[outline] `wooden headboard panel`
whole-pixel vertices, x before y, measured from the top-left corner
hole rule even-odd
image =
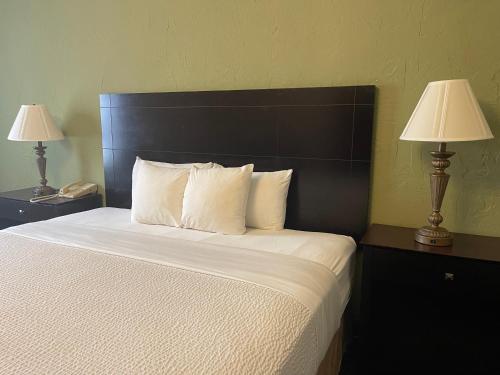
[[[293,168],[294,172],[288,198],[286,228],[349,234],[358,239],[366,228],[368,217],[371,151],[375,86],[370,86],[220,91],[155,93],[100,94],[102,138],[107,205],[112,207],[131,208],[131,174],[136,155],[144,159],[178,163],[214,161],[225,166],[239,166],[254,162],[256,171],[269,171]]]

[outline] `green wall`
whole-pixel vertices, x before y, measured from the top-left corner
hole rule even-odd
[[[374,84],[378,87],[371,215],[371,222],[416,226],[422,225],[430,210],[428,178],[431,144],[400,142],[398,138],[427,81],[456,78],[469,78],[494,134],[500,138],[500,28],[498,24],[500,0],[452,0],[301,0],[150,0],[146,1],[0,0],[0,190],[35,185],[37,173],[30,144],[11,142],[5,139],[21,103],[45,103],[68,138],[64,141],[48,144],[48,179],[55,186],[80,178],[103,184],[98,98],[100,92],[169,91]],[[444,205],[445,225],[451,230],[500,236],[500,141],[496,140],[449,145],[458,154],[452,158],[452,177]]]

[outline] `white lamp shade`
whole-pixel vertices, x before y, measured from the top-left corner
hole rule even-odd
[[[35,105],[22,105],[8,136],[8,140],[19,141],[41,141],[62,140],[64,137],[63,133],[54,125],[53,120],[46,107],[43,105],[33,104]]]
[[[429,82],[421,97],[400,138],[402,140],[437,142],[474,141],[493,138],[493,135],[474,95],[468,80],[464,79]]]

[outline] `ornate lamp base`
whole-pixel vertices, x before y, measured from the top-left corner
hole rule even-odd
[[[427,245],[436,246],[452,246],[453,238],[447,229],[440,227],[424,226],[416,231],[415,236],[415,240],[420,243]]]
[[[38,186],[33,189],[33,194],[35,197],[51,195],[55,194],[57,192],[56,189],[53,188],[49,186]]]
[[[40,180],[40,186],[34,188],[33,193],[35,197],[50,195],[57,193],[55,189],[47,185],[46,172],[46,158],[44,157],[45,153],[46,146],[43,146],[42,142],[38,142],[37,146],[33,147],[38,157],[37,160],[37,164],[39,171],[41,179]]]
[[[443,219],[440,213],[441,206],[444,196],[448,181],[450,176],[443,171],[450,165],[449,158],[453,156],[454,152],[446,151],[446,143],[440,143],[438,151],[432,151],[431,154],[433,157],[432,163],[435,171],[430,175],[431,181],[432,212],[428,218],[429,226],[425,226],[417,230],[415,234],[415,241],[426,245],[437,246],[451,246],[453,238],[447,229],[439,226]]]

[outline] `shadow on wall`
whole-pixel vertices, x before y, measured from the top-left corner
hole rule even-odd
[[[376,86],[375,89],[374,103],[372,139],[370,160],[372,160],[370,167],[370,184],[369,195],[368,214],[367,212],[368,221],[367,226],[372,222],[371,217],[372,219],[372,198],[373,190],[372,188],[374,184],[374,167],[375,153],[376,155],[375,149],[377,144],[376,139],[377,129],[377,125],[379,122],[378,118],[379,114],[378,111],[378,107],[380,88]]]
[[[456,155],[451,159],[452,165],[448,172],[451,176],[449,185],[453,185],[451,190],[455,192],[454,196],[447,197],[454,200],[455,212],[454,218],[455,222],[454,229],[458,232],[466,231],[471,232],[493,232],[491,225],[484,227],[484,220],[495,216],[500,218],[500,207],[495,206],[500,196],[500,127],[493,106],[483,103],[479,103],[482,109],[490,127],[495,139],[469,142],[455,142],[448,147],[451,151],[455,151]]]
[[[60,143],[61,147],[61,153],[51,161],[55,179],[63,183],[67,183],[80,178],[85,179],[85,176],[89,176],[92,167],[89,162],[88,155],[89,152],[101,152],[101,149],[95,149],[95,138],[100,137],[100,133],[95,130],[99,123],[99,119],[95,115],[85,112],[75,112],[67,114],[65,121],[56,118],[57,124],[62,124],[61,128],[65,135],[65,139]],[[94,145],[90,151],[88,145]],[[70,158],[75,161],[72,164]],[[71,164],[72,169],[68,170]]]

